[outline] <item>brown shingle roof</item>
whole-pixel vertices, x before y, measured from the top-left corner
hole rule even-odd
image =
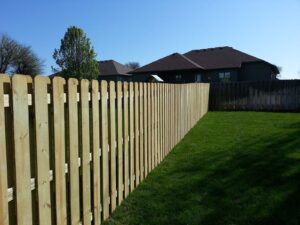
[[[154,72],[178,70],[188,70],[199,69],[203,69],[202,67],[185,56],[181,54],[177,53],[175,53],[160,59],[142,67],[132,71],[132,73],[149,72]]]
[[[104,61],[99,61],[100,76],[115,75],[130,75],[129,73],[132,69],[120,63],[113,60],[106,60]],[[60,72],[56,72],[48,77],[52,78],[56,76],[60,76]]]
[[[231,47],[224,46],[226,47],[220,47],[204,49],[190,51],[182,55],[178,53],[173,54],[153,62],[149,64],[135,70],[131,73],[143,73],[156,72],[177,70],[200,69],[208,70],[213,69],[236,68],[240,68],[243,63],[259,62],[263,62],[268,64],[272,66],[275,71],[278,70],[276,66],[269,63],[263,60],[245,53],[237,50]]]
[[[193,50],[184,54],[187,57],[202,66],[206,69],[230,68],[240,68],[242,63],[264,61],[260,59],[237,50],[231,47],[225,47],[209,48],[207,49]]]
[[[128,67],[113,60],[104,60],[106,61],[101,61],[99,62],[100,70],[100,76],[111,75],[119,75],[117,74],[124,75],[130,75],[127,73],[131,71],[131,68]]]

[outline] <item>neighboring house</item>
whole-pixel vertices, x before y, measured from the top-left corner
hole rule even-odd
[[[106,80],[111,81],[109,80],[118,81],[131,81],[131,74],[127,73],[130,72],[132,69],[124,65],[113,60],[106,60],[104,61],[99,61],[99,65],[100,75],[98,76],[98,80]],[[58,72],[56,73],[51,75],[48,77],[52,78],[56,76],[60,76],[60,73]]]
[[[160,59],[130,72],[134,81],[147,81],[152,74],[157,75],[166,82],[173,83],[205,82],[217,82],[240,81],[255,81],[274,80],[279,72],[276,66],[263,60],[247,54],[230,47],[218,47],[216,48],[212,48],[190,51],[184,54],[175,53]]]
[[[124,65],[113,60],[107,60],[103,61],[100,61],[99,64],[100,70],[100,74],[98,78],[100,80],[104,80],[123,81],[131,81],[131,74],[128,73],[132,70],[132,69]]]

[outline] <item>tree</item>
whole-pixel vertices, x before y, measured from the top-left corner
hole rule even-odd
[[[66,78],[73,77],[79,79],[84,79],[82,78],[91,79],[96,79],[100,73],[99,70],[99,65],[96,59],[96,54],[91,44],[90,40],[86,35],[82,29],[74,26],[70,26],[65,34],[63,39],[61,39],[61,45],[59,49],[55,49],[54,52],[53,57],[57,64],[60,68],[62,76]]]
[[[129,62],[125,64],[126,66],[134,70],[140,67],[140,64],[137,62]]]
[[[283,69],[281,66],[277,66],[279,72],[276,76],[277,79],[281,78],[281,73]]]
[[[17,53],[17,56],[14,61],[13,60],[12,66],[14,69],[14,73],[32,75],[37,75],[42,73],[43,62],[42,62],[32,50],[30,46],[26,46],[22,45],[24,46],[20,46]]]
[[[6,35],[2,35],[0,38],[0,73],[5,73],[14,74],[16,73],[30,75],[36,75],[42,73],[43,62],[39,59],[37,55],[33,52],[30,46],[26,46],[19,43],[13,39]]]
[[[0,73],[5,73],[8,71],[9,67],[15,59],[18,51],[19,46],[17,42],[6,35],[1,35],[0,40]]]

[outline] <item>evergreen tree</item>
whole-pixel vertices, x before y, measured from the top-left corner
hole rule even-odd
[[[79,79],[97,79],[99,72],[99,65],[95,58],[96,58],[96,54],[91,44],[90,40],[86,35],[82,29],[74,26],[70,26],[64,36],[64,37],[61,41],[61,45],[59,49],[55,49],[54,52],[53,57],[60,68],[61,72],[60,73],[63,77],[67,78],[72,77]]]

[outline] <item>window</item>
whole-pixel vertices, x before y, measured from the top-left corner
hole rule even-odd
[[[176,75],[175,77],[176,81],[180,81],[182,78],[182,76],[180,75]]]
[[[231,75],[230,72],[220,72],[219,75],[219,80],[223,82],[230,82]]]
[[[225,72],[224,74],[225,78],[230,78],[230,72]]]
[[[195,82],[201,82],[201,74],[196,74],[195,77]]]

